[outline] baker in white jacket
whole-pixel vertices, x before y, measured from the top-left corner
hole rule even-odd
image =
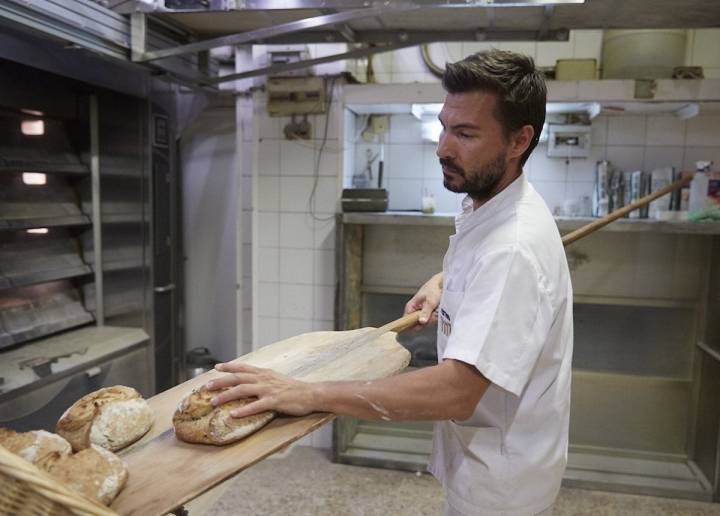
[[[239,364],[218,364],[217,370],[233,373],[210,383],[209,388],[233,387],[215,397],[216,405],[239,397],[256,396],[260,399],[236,411],[238,418],[268,409],[298,415],[320,410],[367,419],[435,420],[433,446],[429,469],[444,486],[446,515],[532,516],[551,513],[566,464],[568,437],[572,343],[572,291],[566,259],[558,230],[545,203],[524,177],[522,168],[539,139],[545,116],[546,88],[542,77],[529,57],[505,51],[493,50],[472,55],[447,67],[442,82],[448,94],[439,118],[443,128],[437,150],[446,189],[467,194],[443,263],[443,271],[429,280],[406,305],[406,312],[421,310],[420,326],[437,321],[438,365],[371,382],[338,382],[302,383],[267,370]]]

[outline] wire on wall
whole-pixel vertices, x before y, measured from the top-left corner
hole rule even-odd
[[[308,210],[312,218],[317,221],[328,221],[334,219],[334,214],[327,217],[319,217],[316,213],[315,201],[319,179],[320,166],[327,141],[330,115],[332,105],[335,83],[339,77],[332,77],[328,83],[328,90],[326,93],[327,105],[326,103],[325,122],[323,136],[315,162],[313,178],[313,186],[308,201]]]

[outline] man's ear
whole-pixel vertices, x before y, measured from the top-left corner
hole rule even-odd
[[[529,147],[534,137],[534,128],[529,124],[522,127],[518,130],[514,132],[511,138],[510,146],[508,154],[510,158],[520,158]]]

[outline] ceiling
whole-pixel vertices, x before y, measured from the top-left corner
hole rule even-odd
[[[426,37],[439,30],[437,41],[477,39],[492,40],[494,31],[501,35],[500,39],[562,39],[562,33],[555,34],[548,32],[563,29],[693,28],[720,27],[720,0],[587,0],[582,4],[539,5],[530,7],[502,6],[491,7],[474,5],[461,7],[444,5],[440,2],[424,2],[431,7],[414,5],[408,1],[391,3],[415,7],[407,11],[390,10],[377,16],[364,17],[333,26],[324,26],[264,39],[264,43],[357,42],[383,42],[397,40],[399,32]],[[200,9],[190,12],[155,12],[152,16],[181,26],[204,38],[249,31],[331,13],[347,11],[341,2],[325,1],[323,5],[334,5],[336,9],[242,9],[219,11]],[[308,5],[312,2],[294,2],[298,5]],[[344,2],[349,5],[355,2]]]

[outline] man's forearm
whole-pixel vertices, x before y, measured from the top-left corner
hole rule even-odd
[[[323,382],[312,385],[315,410],[351,416],[368,420],[463,420],[469,418],[490,383],[474,368],[463,363],[450,360],[439,365],[425,368],[387,378],[372,381],[334,382]]]

